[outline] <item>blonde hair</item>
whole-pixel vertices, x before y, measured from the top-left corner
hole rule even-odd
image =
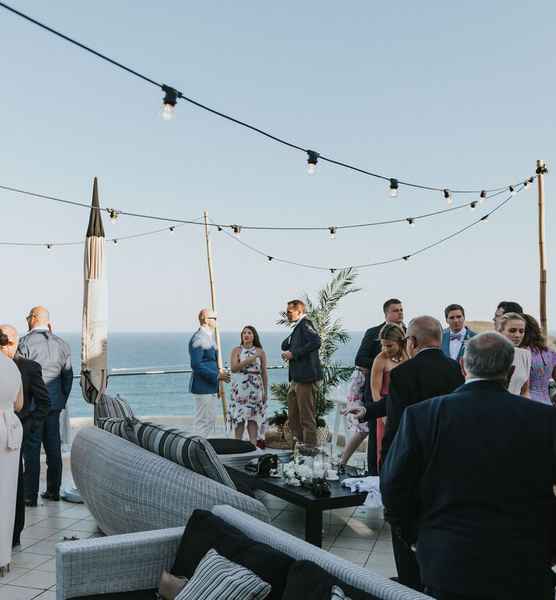
[[[524,323],[524,325],[528,325],[525,319],[521,314],[513,312],[509,312],[504,314],[499,318],[497,332],[503,332],[506,326],[507,322],[514,320],[518,320]]]
[[[406,352],[406,346],[405,333],[401,326],[397,324],[393,323],[386,323],[382,328],[379,333],[379,340],[384,340],[393,342],[399,344],[399,350],[397,358],[401,358],[405,356]]]

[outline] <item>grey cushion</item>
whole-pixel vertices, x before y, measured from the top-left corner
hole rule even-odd
[[[119,396],[118,394],[114,397],[106,394],[97,399],[95,406],[95,422],[108,418],[134,418],[134,414],[127,401]]]

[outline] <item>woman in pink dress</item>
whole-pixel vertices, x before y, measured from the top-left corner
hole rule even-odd
[[[397,366],[409,358],[408,357],[405,346],[405,334],[403,330],[399,325],[392,323],[387,323],[381,330],[379,334],[379,339],[381,343],[382,351],[374,360],[371,372],[371,389],[373,401],[377,402],[389,394],[390,372]],[[376,422],[377,458],[377,467],[380,463],[381,455],[382,439],[384,434],[385,418],[378,418]]]

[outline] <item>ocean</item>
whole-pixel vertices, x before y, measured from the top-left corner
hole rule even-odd
[[[170,374],[124,375],[128,371],[149,369],[153,370],[182,369],[190,367],[187,345],[192,333],[113,333],[109,335],[108,346],[109,369],[118,374],[110,377],[108,388],[110,394],[119,394],[128,401],[137,416],[154,415],[190,416],[194,414],[194,405],[188,389],[190,375],[182,373]],[[261,341],[267,354],[269,366],[284,366],[280,357],[280,344],[287,334],[286,330],[282,332],[260,332]],[[83,400],[79,383],[76,378],[68,404],[71,417],[92,417],[92,407]],[[352,338],[350,342],[340,347],[335,357],[340,363],[351,367],[364,332],[349,332]],[[81,333],[59,334],[70,344],[75,375],[79,375]],[[239,333],[222,332],[221,336],[224,360],[228,364],[231,349],[239,343]],[[268,370],[270,383],[287,382],[287,369]],[[280,406],[270,398],[268,409],[269,417]],[[229,384],[226,388],[229,395]]]

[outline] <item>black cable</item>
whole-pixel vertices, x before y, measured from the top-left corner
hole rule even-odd
[[[0,7],[68,42],[80,48],[142,80],[163,90],[168,89],[168,87],[127,66],[56,30],[5,3],[0,1]],[[266,131],[199,102],[185,95],[175,88],[170,88],[176,93],[177,97],[199,108],[257,133],[278,143],[305,153],[315,152],[274,135]],[[316,153],[320,160],[363,174],[390,182],[391,178]],[[398,184],[417,189],[432,191],[443,191],[446,187],[427,186],[413,183],[398,179]],[[501,191],[508,188],[508,186],[482,190],[462,190],[450,189],[451,193],[466,194],[477,194],[483,191],[490,193]]]

